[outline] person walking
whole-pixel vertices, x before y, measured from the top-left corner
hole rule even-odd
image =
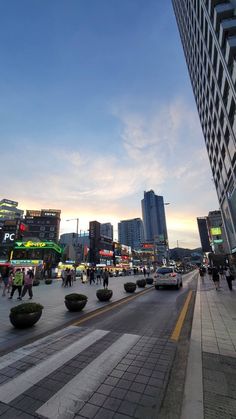
[[[68,287],[69,284],[70,288],[72,284],[71,279],[71,271],[68,267],[66,270],[66,278],[65,287]]]
[[[25,276],[24,280],[24,284],[23,289],[21,295],[21,300],[24,297],[28,290],[29,298],[30,299],[34,298],[33,297],[33,293],[32,291],[34,275],[32,270],[28,270]]]
[[[231,291],[233,290],[232,285],[232,281],[234,278],[234,277],[231,272],[229,267],[226,267],[225,271],[224,272],[225,276],[228,286],[229,290]]]
[[[93,283],[91,282],[95,283],[95,273],[94,269],[92,269],[90,270],[89,279],[90,285]]]
[[[143,267],[143,273],[145,279],[146,277],[146,272],[147,272],[145,267]]]
[[[103,286],[104,288],[108,288],[109,280],[109,274],[107,269],[106,267],[103,273]]]
[[[216,291],[220,290],[219,289],[219,271],[217,267],[215,266],[213,266],[212,271],[212,279],[214,283]]]
[[[61,277],[62,281],[61,286],[64,287],[66,282],[66,273],[64,269],[61,271]]]
[[[98,286],[98,281],[99,281],[101,285],[101,278],[102,272],[100,268],[99,268],[97,269],[96,270],[96,283]]]
[[[8,289],[9,283],[9,278],[10,274],[9,271],[9,267],[6,267],[2,273],[1,277],[2,279],[3,287],[3,291],[2,296],[4,297],[6,294],[6,290]]]
[[[24,279],[23,273],[20,268],[18,268],[15,273],[14,276],[12,288],[11,293],[9,299],[13,299],[12,298],[14,294],[15,290],[18,290],[19,297],[16,299],[21,300],[21,294],[23,282],[23,277]]]

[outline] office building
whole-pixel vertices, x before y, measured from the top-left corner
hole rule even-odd
[[[172,0],[191,81],[210,163],[228,241],[231,253],[236,253],[236,112],[236,27],[236,0]]]
[[[113,265],[114,259],[114,254],[113,241],[111,238],[101,235],[101,224],[96,221],[91,221],[89,224],[89,237],[90,241],[89,252],[89,262],[93,265],[105,265],[109,266]]]
[[[18,206],[18,202],[7,199],[2,199],[0,202],[0,225],[1,225],[7,220],[11,220],[22,219],[24,211],[19,209]]]
[[[112,241],[113,239],[113,227],[111,223],[102,223],[100,226],[100,231],[102,236],[110,238]]]
[[[141,219],[139,218],[135,218],[133,219],[123,220],[118,223],[118,242],[124,245],[129,246],[133,249],[137,250],[141,248],[141,244],[142,244],[144,240],[143,223]]]
[[[153,243],[163,244],[168,245],[168,237],[167,232],[165,212],[164,205],[164,201],[162,196],[155,195],[154,190],[149,191],[144,193],[144,198],[141,202],[142,208],[142,213],[144,229],[144,238],[146,242]]]
[[[216,211],[212,211],[208,213],[207,221],[210,240],[212,249],[215,254],[227,254],[229,253],[229,249],[225,233],[225,231],[222,218],[221,211],[217,210]]]
[[[61,210],[49,209],[44,209],[40,210],[27,210],[25,215],[24,222],[28,227],[28,230],[24,234],[24,240],[31,239],[37,239],[41,241],[53,241],[57,243],[59,238],[60,220]]]
[[[200,239],[202,250],[205,253],[212,252],[212,250],[210,242],[208,230],[207,218],[206,216],[204,217],[198,217],[197,220],[198,227]]]

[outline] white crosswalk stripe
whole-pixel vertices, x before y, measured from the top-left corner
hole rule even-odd
[[[82,406],[84,400],[95,391],[98,385],[104,381],[108,374],[122,359],[129,350],[140,338],[138,335],[124,334],[111,345],[100,355],[86,367],[76,376],[35,412],[46,418],[55,419],[68,419],[73,418],[79,407]]]
[[[79,340],[73,343],[68,347],[55,354],[50,356],[39,364],[33,367],[28,370],[0,387],[0,401],[7,403],[11,402],[14,399],[54,371],[63,365],[68,361],[86,349],[110,332],[102,330],[95,330],[84,336],[79,339]]]
[[[31,354],[36,350],[39,348],[41,349],[46,346],[47,346],[53,341],[54,343],[58,340],[62,339],[63,337],[67,336],[75,331],[79,331],[77,326],[70,326],[54,333],[49,336],[44,337],[30,344],[24,346],[9,353],[10,354],[3,355],[0,359],[0,370],[10,365],[15,362],[20,360],[26,356]]]

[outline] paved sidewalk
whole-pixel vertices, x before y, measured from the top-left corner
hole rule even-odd
[[[8,300],[8,297],[2,297],[0,293],[0,354],[5,353],[6,351],[23,344],[29,341],[61,328],[69,324],[74,320],[79,319],[86,314],[110,303],[97,301],[96,292],[98,288],[103,288],[101,284],[98,285],[94,284],[90,285],[89,283],[83,284],[77,279],[72,287],[65,288],[61,286],[61,280],[53,280],[53,283],[45,286],[44,281],[38,286],[33,288],[34,297],[32,301],[40,303],[44,306],[42,317],[35,327],[23,330],[15,329],[11,324],[9,318],[10,308],[23,302],[28,300],[28,296],[24,297],[23,301],[17,300],[18,294],[15,292],[13,300]],[[109,289],[113,289],[113,295],[110,302],[114,302],[130,296],[132,294],[125,293],[123,284],[126,282],[136,282],[136,280],[144,277],[140,275],[135,276],[113,277],[109,279]],[[66,308],[64,302],[64,295],[75,292],[87,295],[88,301],[82,312],[69,312]],[[143,291],[143,288],[137,288],[136,293]],[[145,289],[151,287],[149,284]]]
[[[226,280],[221,280],[221,289],[217,292],[211,279],[208,275],[203,280],[199,277],[198,289],[197,293],[191,338],[182,412],[182,419],[204,419],[214,419],[218,418],[231,419],[236,418],[236,284],[233,283],[233,291],[229,291]]]

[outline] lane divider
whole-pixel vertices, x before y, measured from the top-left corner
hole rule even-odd
[[[83,318],[78,321],[71,323],[75,326],[78,326],[83,323],[93,318],[99,316],[97,315],[103,314],[113,309],[131,301],[138,297],[147,293],[154,289],[154,286],[151,286],[151,287],[145,290],[141,291],[133,296],[123,298],[123,299],[117,302],[111,303],[107,306],[102,308],[100,308],[94,311],[90,314],[89,313],[83,317]]]
[[[187,312],[192,295],[192,291],[190,290],[188,294],[183,307],[181,311],[178,319],[174,329],[171,335],[170,339],[175,340],[173,341],[178,341],[182,328]]]

